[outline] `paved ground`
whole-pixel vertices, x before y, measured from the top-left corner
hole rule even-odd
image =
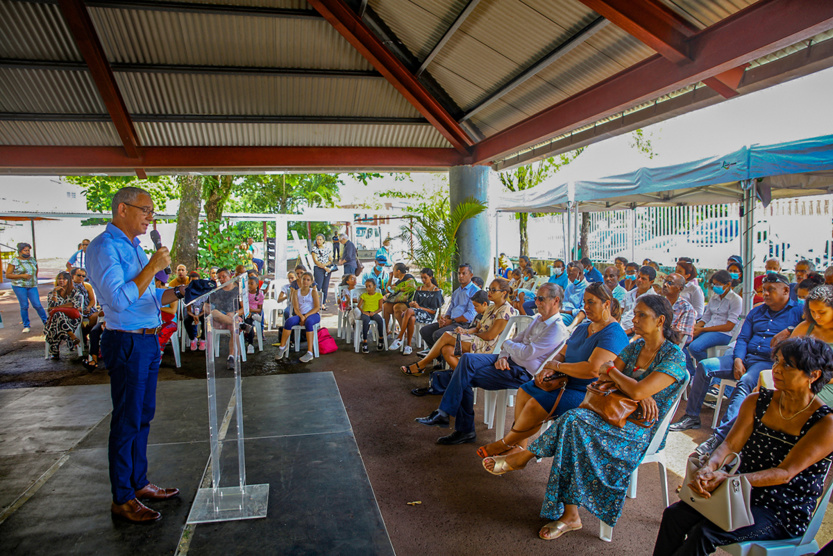
[[[411,360],[396,353],[355,354],[339,340],[339,351],[304,365],[295,360],[280,364],[273,361],[274,347],[250,357],[244,368],[244,376],[254,376],[331,371],[335,377],[365,466],[393,546],[398,554],[502,554],[508,551],[531,554],[553,553],[554,545],[538,540],[535,533],[544,522],[538,515],[549,470],[547,463],[531,463],[526,470],[499,478],[486,474],[474,452],[477,445],[439,447],[433,441],[444,432],[413,423],[415,417],[426,415],[439,403],[435,397],[416,398],[407,393],[412,387],[424,385],[425,379],[406,377],[397,371],[398,365]],[[108,383],[106,371],[89,373],[62,351],[61,362],[43,360],[43,341],[38,323],[29,335],[21,335],[16,301],[11,293],[0,292],[0,308],[6,328],[0,331],[0,389]],[[624,513],[609,545],[598,539],[598,521],[584,511],[584,529],[557,540],[557,553],[594,554],[649,554],[658,527],[662,505],[656,464],[641,466],[637,499],[626,501]],[[669,435],[667,454],[669,465],[668,483],[673,492],[681,480],[685,456],[707,435],[707,429]],[[182,369],[175,369],[170,347],[164,356],[160,381],[204,379],[204,357],[202,353],[184,353]],[[478,435],[483,444],[494,439],[494,432],[482,426],[482,407],[477,408]],[[833,538],[833,529],[827,525],[819,535],[820,544]],[[335,317],[331,314],[324,321],[335,336]],[[711,411],[704,411],[704,420],[711,421]],[[3,483],[15,479],[0,473]],[[52,457],[47,450],[40,455],[45,460]],[[298,455],[315,459],[317,453]],[[31,485],[20,484],[21,493]],[[70,393],[71,389],[56,391]]]

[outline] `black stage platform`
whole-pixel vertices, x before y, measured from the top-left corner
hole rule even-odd
[[[0,391],[0,502],[5,520],[0,525],[0,554],[173,554],[177,552],[196,554],[394,554],[333,375],[329,372],[244,378],[243,392],[248,484],[270,483],[267,518],[195,526],[192,530],[184,524],[209,459],[206,382],[195,380],[159,383],[156,416],[151,427],[149,452],[151,481],[162,486],[176,486],[182,490],[181,498],[151,505],[163,513],[163,520],[149,525],[128,524],[111,518],[107,458],[110,404],[108,386],[78,386]]]

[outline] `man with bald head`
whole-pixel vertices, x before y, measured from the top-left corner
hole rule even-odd
[[[672,327],[680,336],[679,344],[681,348],[690,343],[693,338],[694,325],[697,319],[697,315],[695,310],[691,304],[680,296],[680,294],[685,286],[686,282],[685,278],[681,275],[677,273],[672,273],[665,277],[661,291],[663,296],[671,303],[674,316],[672,323]]]
[[[833,266],[829,266],[825,271],[824,274],[825,284],[829,285],[833,285]]]

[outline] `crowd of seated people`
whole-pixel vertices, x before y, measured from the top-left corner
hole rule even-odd
[[[425,374],[434,360],[443,359],[451,368],[433,372],[427,388],[412,389],[413,395],[442,395],[436,410],[415,421],[428,426],[453,427],[453,432],[436,440],[441,446],[476,442],[472,388],[491,390],[517,389],[512,426],[503,438],[476,449],[486,471],[498,475],[524,468],[531,459],[552,458],[552,468],[540,516],[552,520],[538,532],[542,539],[551,540],[582,527],[579,506],[612,527],[620,517],[631,474],[639,464],[659,425],[680,397],[687,375],[692,388],[681,408],[684,415],[669,428],[672,433],[700,427],[700,411],[713,380],[736,379],[718,429],[691,454],[700,457],[702,466],[690,487],[704,497],[724,482],[723,457],[735,451],[746,454],[740,469],[752,482],[752,509],[757,524],[731,532],[723,531],[681,501],[665,510],[653,554],[710,554],[719,546],[745,540],[798,537],[806,529],[833,455],[833,418],[826,404],[833,403],[833,306],[833,270],[817,275],[808,260],[797,263],[794,283],[781,273],[779,261],[767,261],[766,273],[759,278],[760,302],[742,318],[743,262],[733,255],[725,266],[702,280],[693,260],[683,257],[664,273],[656,261],[634,264],[621,257],[599,270],[590,260],[554,262],[550,279],[530,295],[523,289],[523,277],[535,277],[529,260],[520,259],[516,270],[506,258],[499,268],[513,280],[495,279],[489,286],[488,306],[477,305],[475,311],[507,322],[512,314],[533,315],[532,324],[485,351],[478,347],[495,336],[496,324],[456,326],[449,315],[422,336],[431,348],[421,360],[400,369],[409,376]],[[607,382],[638,403],[641,423],[627,421],[624,427],[614,426],[592,410],[580,406],[591,383],[603,388]],[[771,368],[775,391],[759,387],[759,374]],[[709,358],[710,348],[728,346],[724,356]],[[456,291],[458,305],[471,278]],[[564,377],[563,387],[550,388],[548,382]],[[791,508],[796,508],[788,520],[778,516]],[[772,450],[771,437],[784,441]],[[548,420],[553,424],[535,439]]]

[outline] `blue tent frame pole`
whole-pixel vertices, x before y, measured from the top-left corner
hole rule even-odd
[[[743,245],[743,251],[742,255],[744,268],[742,285],[743,293],[743,315],[748,314],[752,307],[754,293],[754,289],[753,285],[754,281],[754,232],[755,218],[754,211],[757,198],[756,191],[756,180],[745,180],[741,182],[743,193],[743,206],[744,210],[742,223]]]

